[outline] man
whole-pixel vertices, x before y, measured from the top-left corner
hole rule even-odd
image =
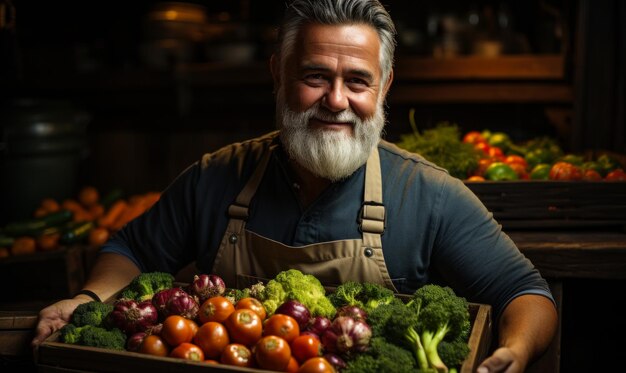
[[[180,175],[151,210],[128,225],[105,246],[84,288],[104,299],[112,296],[141,271],[166,271],[175,273],[194,260],[200,271],[221,275],[229,286],[245,286],[262,278],[271,278],[280,271],[293,267],[315,275],[326,284],[333,285],[349,280],[377,282],[402,293],[409,293],[428,282],[447,284],[471,301],[492,304],[499,328],[499,347],[478,369],[482,372],[520,372],[548,346],[556,327],[556,311],[547,285],[474,195],[459,180],[420,157],[380,140],[385,121],[383,104],[393,78],[394,26],[385,9],[375,0],[296,0],[289,7],[279,37],[279,50],[270,60],[277,94],[277,119],[279,132],[226,147],[203,158]],[[82,293],[42,310],[35,344],[66,323],[75,306],[92,298]]]

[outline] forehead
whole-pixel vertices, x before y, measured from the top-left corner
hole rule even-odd
[[[333,25],[307,24],[300,30],[296,44],[295,53],[300,63],[308,63],[321,62],[325,59],[358,64],[367,64],[371,69],[380,70],[379,60],[380,40],[376,30],[371,26],[359,24],[349,25]]]

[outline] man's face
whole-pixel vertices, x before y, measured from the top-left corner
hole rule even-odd
[[[335,26],[312,24],[303,27],[298,36],[294,49],[288,56],[281,71],[277,61],[273,60],[273,72],[278,85],[277,114],[282,139],[290,156],[314,174],[333,180],[338,180],[348,176],[365,163],[369,154],[380,138],[385,119],[382,106],[388,85],[381,86],[381,69],[379,61],[380,42],[376,31],[371,27],[363,25]]]

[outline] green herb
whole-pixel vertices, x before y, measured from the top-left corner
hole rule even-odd
[[[400,140],[397,144],[400,147],[412,152],[420,154],[429,161],[447,170],[453,176],[460,179],[466,179],[468,175],[478,167],[478,162],[480,158],[480,153],[470,144],[462,142],[458,125],[447,122],[438,123],[435,128],[424,130],[421,134],[417,129],[414,118],[414,108],[409,111],[409,120],[414,133],[401,135]]]

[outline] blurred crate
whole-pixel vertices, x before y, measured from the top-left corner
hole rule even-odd
[[[39,252],[29,255],[12,256],[0,259],[0,281],[3,285],[2,294],[2,301],[56,300],[71,297],[80,290],[85,280],[97,248],[83,245],[75,245],[48,252]]]
[[[626,227],[626,182],[588,181],[487,181],[485,182],[466,182],[467,186],[476,194],[498,222],[506,229],[582,228],[615,227]]]
[[[265,370],[234,367],[226,365],[210,365],[205,363],[159,357],[132,352],[118,351],[67,344],[58,342],[59,334],[58,331],[39,346],[37,365],[40,372],[64,372],[87,371],[112,372],[129,371],[172,372],[260,372]],[[469,342],[471,352],[459,372],[464,373],[469,373],[474,371],[490,349],[492,328],[491,321],[491,306],[471,303],[469,308],[472,327]]]

